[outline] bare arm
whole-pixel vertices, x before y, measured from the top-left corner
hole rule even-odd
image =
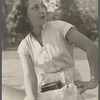
[[[37,78],[35,72],[34,65],[33,64],[30,56],[22,54],[19,54],[21,61],[24,74],[24,77],[25,91],[28,98],[28,100],[37,100]]]
[[[95,83],[95,87],[94,85],[95,88],[97,86],[98,78],[98,49],[94,44],[92,41],[82,34],[75,29],[71,28],[65,38],[69,40],[75,44],[77,46],[86,52],[88,60],[90,67],[90,73]]]

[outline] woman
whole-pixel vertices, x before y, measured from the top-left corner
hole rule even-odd
[[[83,96],[82,95],[84,91],[95,88],[97,85],[98,75],[97,71],[98,63],[98,54],[97,47],[86,37],[78,32],[76,28],[72,25],[66,22],[60,21],[51,21],[47,22],[47,12],[46,8],[41,0],[18,0],[15,4],[8,18],[8,29],[11,31],[18,33],[28,33],[28,35],[21,42],[18,48],[18,51],[22,65],[24,76],[24,78],[25,92],[20,90],[13,89],[9,87],[5,86],[3,86],[3,95],[10,95],[10,99],[13,98],[13,100],[15,99],[20,100],[24,99],[27,100],[77,100],[84,100]],[[90,66],[90,80],[85,82],[81,81],[81,78],[78,72],[75,68],[75,66],[73,56],[73,44],[77,45],[80,48],[86,52],[87,56]],[[63,85],[62,88],[53,90],[49,90],[45,92],[41,92],[41,87],[46,84],[49,83],[55,82],[57,81],[61,81]]]

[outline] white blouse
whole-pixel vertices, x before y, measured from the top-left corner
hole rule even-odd
[[[34,67],[37,67],[43,71],[48,72],[48,73],[51,72],[56,72],[60,70],[72,67],[74,67],[73,52],[73,46],[70,42],[65,40],[65,36],[71,27],[75,27],[74,26],[66,22],[60,21],[50,21],[44,24],[43,25],[43,30],[41,31],[43,46],[43,48],[36,39],[31,33],[27,35],[25,39],[22,40],[18,48],[18,53],[21,53],[26,55],[30,55],[34,64]],[[45,67],[42,67],[43,66]]]
[[[43,47],[40,44],[36,39],[31,33],[26,36],[25,39],[22,40],[18,48],[18,53],[19,53],[31,56],[31,58],[33,62],[37,77],[38,81],[38,100],[65,100],[67,95],[67,99],[70,100],[84,100],[82,96],[79,93],[76,86],[75,87],[74,82],[75,80],[79,80],[81,79],[80,75],[76,69],[73,57],[73,44],[69,41],[65,39],[65,37],[69,30],[73,27],[75,28],[74,26],[66,22],[60,21],[50,21],[43,24],[43,30],[41,31]],[[41,86],[48,83],[56,81],[57,81],[59,80],[66,85],[62,88],[58,90],[41,93]],[[71,84],[71,87],[67,88],[67,83]],[[25,97],[26,99],[24,100],[27,100],[27,97]]]

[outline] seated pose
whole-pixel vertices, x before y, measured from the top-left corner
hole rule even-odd
[[[3,90],[4,100],[8,100],[10,97],[10,100],[83,100],[85,99],[84,95],[83,95],[86,90],[96,88],[96,87],[98,83],[98,49],[87,37],[83,35],[77,30],[75,26],[69,23],[62,21],[59,20],[55,21],[47,21],[47,10],[42,1],[40,0],[16,0],[16,3],[15,3],[13,8],[7,19],[9,31],[18,34],[25,34],[27,33],[26,37],[22,40],[18,48],[18,51],[19,55],[22,65],[24,76],[24,83],[25,91],[15,89],[8,86],[3,86]],[[90,68],[90,80],[88,81],[82,81],[79,73],[75,67],[75,65],[73,55],[73,44],[74,44],[86,52]],[[50,87],[53,84],[61,82],[60,83],[61,87],[60,88],[56,88],[54,87],[51,91]],[[46,91],[43,90],[43,85]],[[47,87],[44,85],[49,84]]]

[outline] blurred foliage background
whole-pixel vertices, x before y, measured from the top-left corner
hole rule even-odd
[[[90,6],[90,8],[92,3],[94,4],[96,2],[96,5],[92,5],[92,7],[94,9],[93,7],[96,7],[98,3],[97,4],[97,0],[95,1],[94,0],[90,0],[90,2],[86,7],[86,4],[85,3],[83,4],[82,0],[49,0],[44,0],[44,2],[48,9],[48,20],[57,20],[59,19],[70,23],[76,26],[77,29],[83,34],[89,38],[93,41],[97,41],[98,39],[98,15],[95,15],[95,11],[98,12],[97,9],[93,10],[92,10],[93,15],[90,14],[90,9],[85,8],[88,6]],[[20,34],[20,35],[15,34],[15,35],[10,34],[7,29],[6,26],[6,19],[9,13],[10,12],[15,1],[16,0],[2,0],[2,49],[5,50],[8,48],[17,47],[20,42],[24,37]],[[89,0],[86,0],[86,2],[89,1]],[[82,5],[84,6],[82,9]],[[81,5],[80,2],[80,1],[81,1]],[[94,3],[92,2],[94,1]]]

